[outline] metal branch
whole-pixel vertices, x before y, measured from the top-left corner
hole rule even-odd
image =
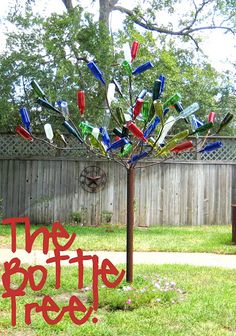
[[[35,140],[40,141],[45,143],[51,147],[58,150],[81,150],[81,147],[60,147],[46,140],[35,136],[31,134],[32,138]],[[107,156],[105,156],[93,150],[87,143],[82,144],[86,146],[85,150],[86,148],[87,153],[91,153],[101,158],[104,158],[108,160],[111,160],[111,158]],[[127,166],[122,162],[114,158],[112,158],[112,160],[123,166],[123,167],[127,169]]]
[[[124,161],[121,157],[120,159],[116,159],[113,155],[113,153],[111,153],[112,155],[111,161],[112,160],[118,163],[124,167],[124,168],[128,169],[128,165],[127,165],[126,161]]]
[[[159,161],[148,165],[143,166],[139,166],[135,168],[138,169],[149,168],[149,167],[157,165],[162,163],[174,157],[176,155],[171,154],[173,155],[168,156],[168,157],[163,159]]]
[[[55,149],[62,150],[79,150],[82,148],[80,147],[60,147],[46,140],[35,136],[31,134],[32,138],[35,140],[40,141],[45,143],[51,147]]]

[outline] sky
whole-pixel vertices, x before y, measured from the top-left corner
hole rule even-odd
[[[231,34],[225,34],[221,31],[218,30],[204,33],[204,42],[201,43],[200,46],[204,52],[209,58],[209,62],[219,71],[223,71],[227,70],[231,71],[235,71],[229,61],[232,61],[236,62],[236,38]],[[36,3],[36,11],[40,12],[44,11],[45,13],[49,14],[53,12],[62,13],[64,9],[64,6],[61,0],[37,0]],[[4,50],[5,45],[5,41],[4,32],[6,28],[2,25],[2,21],[1,19],[7,12],[8,7],[10,3],[14,2],[14,0],[9,0],[7,1],[1,1],[0,16],[0,53]],[[122,22],[122,18],[125,17],[117,11],[112,13],[111,22],[112,30],[115,31],[119,28]],[[95,6],[91,6],[91,0],[81,0],[82,5],[87,8],[88,11],[92,11],[94,13],[98,13],[98,8]],[[132,4],[134,3],[134,0],[130,0],[127,6],[127,1],[120,0],[120,4],[124,6],[132,8]],[[17,0],[21,2],[25,0]]]

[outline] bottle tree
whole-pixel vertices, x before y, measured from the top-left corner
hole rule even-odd
[[[152,93],[145,88],[140,88],[140,93],[135,97],[133,93],[134,79],[141,74],[154,70],[153,64],[149,61],[134,68],[133,63],[138,53],[139,43],[135,40],[130,48],[126,43],[124,47],[124,58],[119,65],[127,78],[127,89],[125,94],[116,78],[111,78],[109,82],[105,80],[103,74],[95,62],[89,61],[87,65],[93,75],[101,84],[105,99],[104,115],[102,125],[93,125],[86,120],[86,102],[89,98],[83,90],[79,90],[75,95],[79,111],[77,120],[72,120],[66,101],[60,101],[55,104],[50,103],[46,95],[35,80],[30,83],[37,96],[37,103],[42,107],[60,116],[65,132],[73,135],[84,148],[95,156],[112,160],[124,167],[127,173],[127,231],[126,260],[126,282],[133,282],[133,238],[134,216],[135,178],[135,169],[140,160],[151,157],[155,160],[155,164],[174,157],[183,152],[197,151],[203,153],[220,149],[223,145],[220,141],[208,142],[212,136],[218,134],[233,118],[233,113],[227,113],[221,122],[216,120],[216,114],[211,111],[204,122],[196,117],[196,112],[201,108],[196,101],[186,107],[181,104],[181,95],[177,92],[166,100],[162,99],[166,79],[164,75],[158,75],[152,86]],[[50,123],[44,123],[45,138],[38,138],[32,130],[29,113],[26,108],[22,106],[20,113],[23,125],[17,126],[16,132],[28,141],[45,141],[51,146],[59,148],[53,140],[58,137],[67,145],[66,137],[58,129],[54,132]],[[175,125],[182,122],[184,126],[183,131],[175,131]],[[197,136],[197,141],[193,142],[189,136]]]

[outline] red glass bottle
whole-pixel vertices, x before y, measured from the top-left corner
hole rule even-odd
[[[133,120],[137,119],[136,118],[140,113],[141,112],[144,101],[144,100],[140,98],[139,97],[136,101],[133,111]]]
[[[83,91],[78,91],[77,94],[77,101],[79,110],[81,115],[84,115],[85,109],[85,92]]]
[[[215,117],[216,117],[216,113],[214,112],[210,112],[208,116],[208,122],[210,123],[214,123]]]
[[[147,140],[144,136],[143,132],[131,121],[129,121],[126,125],[126,126],[134,136],[144,141],[145,142],[147,142]]]
[[[135,40],[132,44],[131,51],[131,61],[132,63],[135,58],[136,58],[139,46],[139,43],[136,41]]]
[[[191,149],[193,146],[193,142],[191,141],[187,141],[185,142],[184,142],[180,144],[179,144],[172,149],[171,151],[177,153],[178,153],[185,150]]]
[[[16,132],[26,140],[33,141],[33,139],[30,133],[24,128],[20,125],[16,127]]]

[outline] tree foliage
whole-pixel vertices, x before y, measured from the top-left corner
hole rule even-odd
[[[67,99],[72,115],[77,113],[75,93],[79,88],[85,90],[88,97],[87,106],[90,118],[100,123],[103,117],[103,106],[105,91],[90,74],[85,62],[94,59],[104,72],[108,82],[114,77],[118,78],[124,88],[124,96],[123,107],[127,108],[128,93],[127,78],[123,69],[119,64],[119,60],[123,58],[122,46],[124,42],[136,40],[140,42],[139,57],[134,66],[142,64],[149,60],[153,62],[155,69],[140,76],[132,82],[134,92],[138,95],[141,81],[147,90],[152,91],[152,83],[162,72],[168,79],[166,97],[177,90],[183,97],[183,102],[185,106],[195,101],[200,102],[202,115],[213,109],[222,109],[224,101],[229,101],[226,97],[232,97],[232,90],[229,79],[217,73],[203,57],[197,57],[194,50],[176,47],[173,39],[160,39],[158,45],[156,37],[150,30],[141,30],[137,28],[137,18],[144,16],[139,7],[133,10],[132,16],[126,13],[128,17],[124,24],[124,29],[110,36],[106,22],[102,20],[96,22],[91,14],[84,11],[80,5],[73,7],[71,1],[62,1],[67,7],[67,11],[62,14],[52,14],[48,19],[34,14],[32,1],[29,1],[23,13],[15,10],[9,14],[8,20],[15,25],[17,30],[8,34],[7,49],[0,57],[1,66],[0,73],[0,85],[1,91],[0,104],[1,108],[0,119],[1,128],[5,130],[9,125],[13,127],[19,122],[18,109],[22,104],[28,106],[31,112],[31,120],[37,120],[39,112],[48,118],[47,112],[43,111],[34,104],[34,95],[30,86],[31,79],[36,79],[47,93],[53,103],[59,100]],[[180,1],[164,0],[166,1],[144,1],[146,22],[150,23],[155,20],[156,13],[167,9],[171,16],[176,15],[176,5],[180,5]],[[230,25],[234,19],[232,15],[230,2],[217,2],[221,7],[214,7],[214,14],[221,9],[222,17],[231,16]],[[202,13],[206,13],[206,7],[214,6],[212,1],[204,1],[198,15],[191,13],[195,20],[191,27],[201,22],[199,17]],[[117,10],[118,1],[110,1],[108,5],[109,13],[113,10]],[[179,19],[178,25],[190,25],[190,20],[185,17],[185,21]],[[166,23],[162,28],[174,31],[175,27]],[[217,103],[215,96],[221,96],[221,101]],[[100,0],[100,5],[105,5],[104,0]],[[235,108],[235,100],[231,99],[233,105]],[[229,25],[228,30],[234,29]],[[183,33],[179,36],[186,37]],[[196,5],[192,4],[196,10]]]

